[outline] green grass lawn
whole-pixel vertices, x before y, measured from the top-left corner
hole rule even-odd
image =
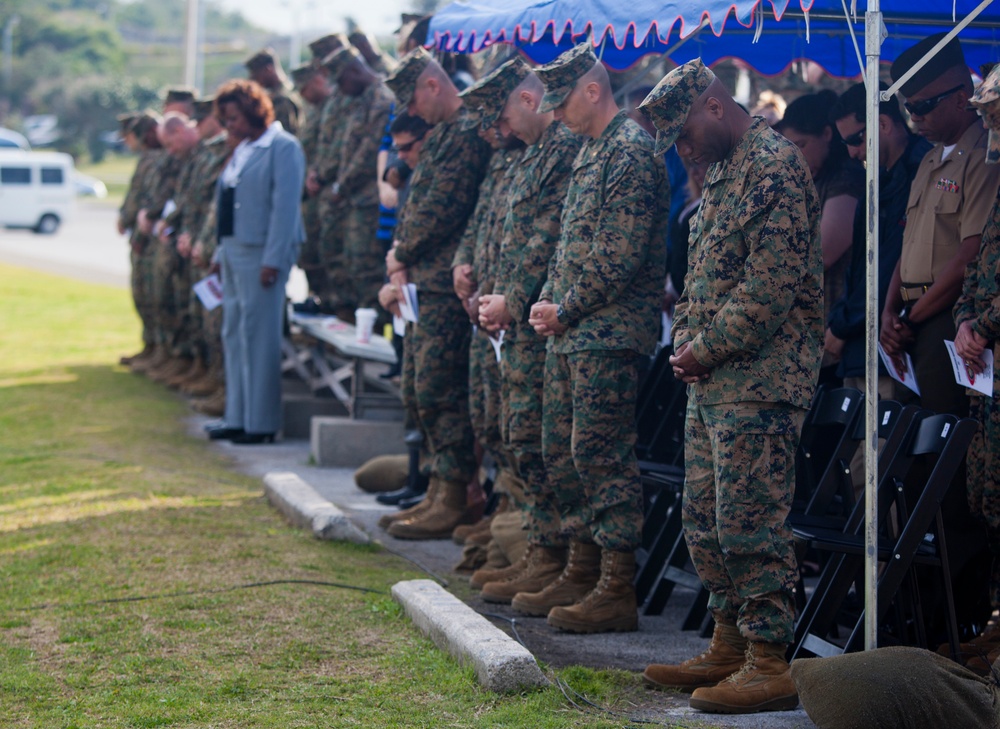
[[[413,628],[387,593],[395,581],[423,576],[402,560],[376,547],[323,542],[287,525],[264,501],[260,480],[239,474],[207,443],[184,433],[185,404],[179,397],[115,364],[119,355],[139,346],[138,324],[126,291],[69,281],[0,265],[0,343],[0,590],[0,727],[523,727],[616,727],[628,723],[574,710],[556,688],[504,697],[480,689],[470,669],[458,665]],[[596,702],[627,712],[631,698],[644,696],[635,675],[574,668],[559,673]],[[238,586],[282,580],[336,582],[372,591],[303,584]]]

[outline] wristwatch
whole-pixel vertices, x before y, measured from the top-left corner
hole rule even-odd
[[[899,321],[909,328],[912,331],[916,331],[918,324],[912,321],[910,317],[911,306],[907,306],[901,310],[898,316]]]
[[[558,322],[568,326],[570,322],[569,322],[563,307],[560,303],[557,308],[557,312],[556,314]]]

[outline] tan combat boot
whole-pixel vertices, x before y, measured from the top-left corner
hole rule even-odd
[[[192,401],[191,406],[196,412],[216,417],[221,417],[224,413],[225,409],[226,391],[224,386],[222,386],[209,396]]]
[[[191,366],[191,362],[190,358],[176,357],[170,359],[166,364],[161,367],[149,370],[146,374],[152,380],[164,384],[172,378],[182,374]]]
[[[451,537],[453,542],[459,545],[464,545],[470,538],[475,540],[481,538],[484,533],[486,536],[486,542],[489,542],[490,527],[492,520],[492,516],[485,516],[474,524],[464,525],[460,525],[453,530]]]
[[[601,555],[600,578],[596,586],[580,602],[567,606],[556,606],[548,613],[547,624],[565,631],[577,633],[620,632],[630,632],[638,629],[637,601],[633,582],[636,568],[634,552],[628,552],[603,549]]]
[[[395,538],[420,540],[427,539],[448,539],[456,526],[473,520],[467,508],[467,484],[463,482],[444,481],[439,479],[439,489],[427,510],[403,520],[396,520],[388,528],[388,533]]]
[[[508,604],[516,594],[523,592],[531,593],[540,591],[553,582],[560,576],[566,565],[566,548],[548,547],[532,544],[527,548],[525,569],[518,574],[501,581],[486,582],[483,586],[481,594],[485,602]]]
[[[566,567],[556,580],[540,591],[518,593],[512,599],[511,604],[514,609],[524,614],[536,616],[547,616],[554,607],[572,605],[580,601],[595,588],[601,576],[601,548],[595,544],[571,541]]]
[[[747,642],[735,624],[717,623],[710,644],[705,652],[678,665],[650,664],[643,673],[643,681],[652,688],[689,691],[705,686],[713,686],[737,672],[744,665]]]
[[[527,564],[528,552],[526,551],[517,561],[503,566],[496,567],[489,564],[485,567],[475,571],[470,578],[470,587],[476,589],[480,589],[488,583],[507,580],[517,576],[527,569]],[[492,546],[493,542],[489,544]]]
[[[225,377],[223,367],[221,362],[213,362],[201,378],[181,386],[181,391],[188,396],[201,397],[212,394],[219,386],[224,384]]]
[[[145,343],[144,348],[138,353],[131,355],[124,355],[120,357],[119,364],[127,366],[138,360],[146,359],[152,356],[154,350],[153,345],[149,343]]]
[[[169,353],[166,347],[154,344],[152,353],[147,357],[140,358],[133,361],[129,366],[131,371],[138,373],[144,373],[152,369],[160,367],[166,362],[169,357]]]
[[[412,507],[381,516],[378,522],[379,527],[387,530],[391,525],[397,521],[403,521],[418,515],[429,509],[440,487],[438,477],[431,477],[429,483],[428,488],[423,499]]]
[[[752,642],[748,643],[744,665],[735,673],[715,686],[698,688],[693,692],[689,703],[691,707],[705,712],[735,714],[793,710],[798,706],[799,700],[796,687],[791,677],[789,665],[785,658],[787,645],[778,643]]]
[[[192,361],[191,366],[182,374],[170,379],[165,383],[172,389],[181,389],[186,385],[200,379],[208,372],[203,360],[199,357],[195,357]]]

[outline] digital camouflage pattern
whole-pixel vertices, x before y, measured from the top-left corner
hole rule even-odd
[[[990,547],[994,560],[990,583],[991,606],[1000,609],[1000,408],[997,398],[1000,393],[1000,379],[994,364],[994,397],[987,397],[970,389],[970,416],[981,423],[968,450],[967,461],[967,494],[971,513],[986,524]],[[979,254],[966,267],[962,292],[954,308],[955,327],[970,321],[972,330],[989,341],[994,354],[994,362],[1000,362],[1000,198],[998,198],[982,236]]]
[[[562,306],[561,322],[570,326],[564,334],[550,338],[550,348],[560,354],[588,350],[626,350],[646,354],[652,353],[656,341],[666,266],[666,231],[669,202],[669,186],[661,159],[653,155],[653,140],[621,110],[598,138],[584,142],[575,161],[561,220],[561,237],[540,297]]]
[[[361,60],[360,53],[351,46],[340,48],[330,53],[327,57],[323,59],[323,64],[327,71],[330,83],[336,84],[344,70],[356,60]]]
[[[275,120],[281,122],[283,129],[293,135],[297,135],[299,128],[299,116],[302,102],[291,88],[283,87],[268,90],[274,110]]]
[[[399,215],[395,235],[399,242],[395,250],[396,259],[408,268],[409,282],[416,284],[421,300],[425,293],[447,294],[454,298],[451,270],[454,255],[467,222],[475,207],[479,185],[486,171],[491,152],[490,147],[472,130],[462,128],[468,113],[463,106],[451,118],[435,125],[425,138],[418,164],[411,177],[407,201]]]
[[[804,415],[815,391],[824,331],[818,197],[804,160],[797,148],[757,118],[725,159],[708,168],[701,207],[691,225],[688,275],[683,296],[675,307],[674,346],[678,350],[689,342],[695,359],[711,369],[708,379],[690,385],[685,440],[684,528],[693,562],[710,595],[710,606],[718,620],[735,620],[746,638],[777,643],[791,642],[794,613],[792,590],[798,576],[790,533],[784,523],[795,490],[794,459]]]
[[[339,174],[340,152],[336,142],[341,138],[341,128],[345,119],[344,108],[349,99],[335,87],[321,110],[315,161],[310,167],[316,172],[321,188],[316,197],[320,231],[318,248],[328,300],[334,305],[353,288],[345,272],[342,230],[344,223],[344,207],[331,199],[331,186]]]
[[[341,211],[335,215],[340,222],[339,228],[328,231],[339,238],[340,243],[334,245],[341,253],[343,283],[337,291],[342,304],[350,307],[375,305],[384,276],[385,268],[383,246],[376,236],[379,197],[376,177],[377,157],[394,102],[392,92],[380,81],[375,81],[357,97],[345,97],[341,107],[341,116],[333,146],[339,156],[335,183],[339,189]],[[353,56],[349,51],[340,50],[334,56]]]
[[[130,283],[134,305],[142,323],[144,345],[156,344],[155,329],[155,313],[153,303],[153,275],[152,264],[153,250],[150,245],[150,237],[138,230],[137,219],[139,211],[150,204],[155,183],[155,172],[161,163],[160,158],[168,153],[160,148],[142,150],[119,213],[119,220],[123,229],[130,232],[130,258],[131,266]]]
[[[642,493],[634,447],[637,438],[634,417],[638,375],[636,355],[627,351],[585,351],[562,354],[549,349],[545,364],[544,405],[542,436],[543,455],[553,500],[535,508],[537,514],[553,504],[560,517],[560,535],[564,543],[571,539],[597,543],[602,549],[630,552],[639,547],[642,527]]]
[[[218,306],[211,311],[205,311],[198,303],[201,314],[201,323],[206,361],[212,364],[222,364],[223,360],[222,341],[222,307]],[[202,247],[204,257],[210,261],[216,252],[218,240],[217,234],[216,199],[214,193],[210,197],[204,221],[198,234],[194,240],[193,247],[198,245]],[[217,373],[220,378],[224,376],[224,368],[220,368]],[[229,160],[227,155],[224,160]]]
[[[402,397],[413,423],[417,424],[424,436],[430,474],[450,482],[468,483],[476,471],[468,395],[469,349],[471,330],[464,309],[452,291],[447,293],[423,292],[419,293],[419,323],[407,323],[404,341],[402,380]]]
[[[589,39],[565,52],[549,63],[533,69],[545,87],[545,93],[538,109],[539,113],[551,111],[562,104],[572,91],[578,81],[596,65],[597,59],[592,45]]]
[[[993,68],[977,89],[975,93],[969,100],[970,105],[974,107],[983,119],[989,131],[986,164],[1000,164],[1000,65]]]
[[[764,120],[756,119],[726,160],[708,168],[700,209],[692,221],[688,274],[683,295],[676,305],[672,332],[675,350],[690,342],[695,360],[712,370],[710,378],[689,386],[689,396],[700,404],[735,402],[771,402],[808,408],[814,393],[824,336],[821,252],[819,234],[819,201],[808,170],[796,147],[770,128]]]
[[[495,125],[511,93],[532,71],[520,57],[516,56],[501,65],[459,94],[474,117],[478,115],[481,126],[487,128]]]
[[[499,256],[495,293],[504,295],[507,308],[515,322],[526,325],[531,306],[536,302],[547,279],[548,269],[560,238],[562,212],[575,159],[583,142],[582,138],[573,134],[560,122],[552,122],[536,143],[526,148],[517,167],[509,198],[509,211],[505,221]],[[506,336],[519,335],[522,327],[516,327]],[[531,338],[535,336],[530,327],[524,327]]]
[[[542,442],[544,462],[560,515],[563,537],[591,540],[605,549],[630,552],[638,547],[642,518],[641,482],[634,452],[637,354],[653,351],[665,272],[665,246],[669,188],[662,160],[654,156],[652,139],[621,110],[598,138],[583,143],[573,163],[561,220],[560,238],[540,298],[561,305],[560,321],[569,327],[563,334],[549,338],[545,372]]]
[[[398,101],[400,110],[406,110],[412,99],[416,86],[418,78],[433,60],[431,54],[424,48],[419,46],[400,59],[399,64],[387,78],[385,82],[393,92]]]
[[[309,43],[308,46],[314,60],[320,61],[337,49],[349,45],[349,39],[344,33],[336,33],[325,35]]]
[[[189,187],[178,203],[179,219],[173,222],[177,235],[185,233],[190,236],[193,248],[208,217],[215,193],[215,183],[229,157],[226,132],[222,132],[214,137],[200,141],[194,151],[196,159]],[[187,299],[186,304],[188,320],[187,324],[192,351],[209,361],[210,353],[214,347],[208,342],[210,334],[207,313],[191,286],[209,274],[210,263],[202,266],[190,256],[186,263],[188,271]]]
[[[689,400],[685,430],[685,478],[682,517],[686,542],[700,578],[710,594],[709,606],[717,622],[736,623],[747,640],[780,643],[791,643],[794,619],[794,589],[798,574],[791,532],[785,522],[794,494],[795,481],[794,460],[806,411],[794,407],[755,403],[700,404]]]
[[[323,297],[326,292],[326,276],[321,257],[320,242],[322,229],[319,212],[319,199],[315,194],[304,198],[302,205],[302,217],[306,238],[302,245],[298,265],[305,272],[310,290],[318,296]],[[302,121],[298,136],[309,168],[315,168],[317,161],[322,106],[307,104],[303,108]]]
[[[156,343],[172,351],[175,343],[174,333],[177,329],[177,310],[173,282],[173,278],[179,264],[179,257],[174,246],[170,244],[164,244],[155,238],[150,238],[149,248],[152,255],[152,286]],[[160,159],[160,163],[154,173],[155,180],[147,215],[153,221],[159,220],[167,201],[173,198],[182,169],[183,160],[169,154],[164,154]]]
[[[683,127],[693,104],[715,79],[714,73],[697,58],[678,67],[664,76],[638,107],[653,123],[657,130],[655,151],[656,155],[663,155],[673,146]]]
[[[476,206],[469,220],[453,261],[453,267],[464,264],[472,265],[472,275],[482,294],[491,291],[493,275],[489,267],[489,248],[498,248],[503,218],[507,205],[507,191],[512,177],[511,172],[522,150],[501,150],[493,152],[486,175],[480,185]],[[505,448],[500,432],[500,367],[485,329],[472,333],[469,355],[469,405],[474,435],[482,447],[493,456],[500,465],[510,465],[511,459]]]
[[[543,394],[546,340],[527,325],[528,314],[546,279],[548,266],[559,240],[561,214],[574,161],[583,140],[558,122],[552,122],[535,144],[527,146],[517,165],[509,196],[509,210],[504,223],[494,293],[505,295],[505,304],[514,321],[505,333],[501,369],[501,429],[505,444],[513,456],[519,474],[525,483],[525,505],[522,509],[529,542],[544,546],[565,546],[566,542],[560,531],[560,519],[552,490],[549,486],[542,451]]]

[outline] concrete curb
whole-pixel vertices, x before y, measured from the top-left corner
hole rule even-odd
[[[318,494],[310,485],[296,474],[289,472],[270,472],[264,475],[265,493],[270,503],[283,513],[293,524],[311,530],[317,538],[326,540],[345,541],[367,545],[371,541],[369,535],[351,522],[341,510]]]
[[[391,588],[392,596],[400,603],[411,620],[440,648],[447,651],[458,660],[472,665],[479,681],[486,688],[501,694],[549,684],[529,651],[432,580],[411,580],[397,583]]]

